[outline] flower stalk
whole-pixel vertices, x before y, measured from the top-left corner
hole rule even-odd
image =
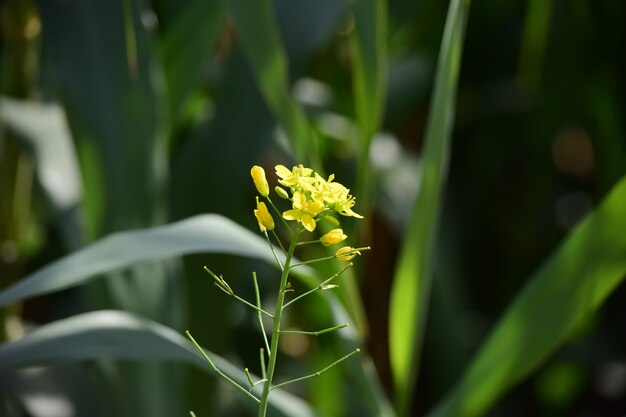
[[[255,187],[265,201],[256,200],[256,207],[253,212],[261,232],[267,241],[275,261],[281,271],[274,313],[270,313],[262,308],[257,275],[253,272],[253,281],[255,293],[255,302],[251,303],[237,295],[225,279],[205,267],[220,290],[255,311],[263,339],[263,346],[259,350],[259,357],[261,377],[255,382],[248,368],[243,369],[250,389],[247,389],[218,369],[188,331],[187,336],[216,373],[224,378],[258,404],[258,417],[266,417],[271,390],[318,376],[358,353],[359,349],[350,352],[319,371],[274,385],[276,373],[280,334],[300,334],[314,337],[341,330],[350,324],[346,323],[315,331],[283,329],[281,323],[283,313],[287,307],[318,291],[335,289],[338,285],[332,282],[354,264],[351,263],[313,288],[287,301],[287,293],[292,291],[289,279],[290,272],[293,268],[333,259],[348,261],[370,248],[345,246],[335,251],[333,255],[298,262],[294,256],[297,248],[306,245],[318,244],[326,248],[340,243],[348,238],[341,228],[337,215],[359,219],[363,217],[352,210],[356,200],[343,185],[334,181],[333,175],[325,179],[309,168],[298,165],[290,170],[279,164],[275,169],[279,184],[283,186],[273,188],[280,198],[291,202],[291,207],[281,212],[270,198],[270,187],[262,167],[254,166],[250,171]],[[323,220],[336,227],[317,239],[300,239],[301,235],[314,232],[318,222]],[[288,246],[284,245],[275,229],[276,224],[265,202],[279,218],[291,238]],[[263,314],[273,321],[269,340],[263,320]],[[267,232],[271,232],[282,254],[282,262]],[[252,389],[262,384],[260,397],[252,393]]]

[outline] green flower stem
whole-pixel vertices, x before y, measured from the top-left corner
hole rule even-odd
[[[310,244],[320,243],[320,240],[318,239],[316,240],[305,241],[299,242],[298,241],[297,246],[309,245]]]
[[[262,308],[261,310],[260,293],[257,279],[255,271],[253,274],[253,280],[255,292],[256,304],[258,308],[257,313],[258,320],[263,337],[268,354],[269,356],[270,350],[269,345],[267,337],[261,314]],[[264,369],[265,365],[263,360],[262,365],[262,369]],[[265,375],[262,376],[265,378]]]
[[[294,232],[290,225],[287,222],[283,217],[282,214],[274,204],[268,195],[267,197],[265,197],[270,205],[276,213],[278,217],[279,217],[286,228],[288,230],[289,230],[292,237],[294,236]]]
[[[283,307],[284,309],[290,305],[306,296],[323,289],[329,282],[336,278],[344,272],[349,268],[354,265],[351,263],[345,267],[340,271],[336,273],[324,281],[314,288],[298,296],[286,303]]]
[[[283,245],[281,240],[278,236],[274,228],[272,231],[274,237],[282,251],[285,256],[287,253]]]
[[[338,255],[331,255],[333,256],[329,256],[301,262],[290,266],[289,268],[292,269],[299,266],[306,265],[331,259],[339,258],[338,257]],[[339,256],[344,256],[352,254],[360,251],[369,250],[372,248],[368,246],[366,247],[355,248],[349,252],[344,253]]]
[[[263,379],[266,380],[267,378],[265,362],[265,353],[263,348],[260,348],[259,352],[260,356],[261,374]]]
[[[272,314],[264,310],[260,306],[256,306],[252,304],[238,296],[233,291],[223,278],[219,277],[208,268],[209,267],[204,266],[204,270],[208,272],[215,280],[217,285],[222,291],[231,296],[240,302],[256,310],[260,313],[264,314],[271,318],[273,318]]]
[[[265,382],[266,380],[265,378],[261,379],[256,382],[253,382],[253,381],[248,368],[245,368],[244,371],[248,380],[249,384],[250,384],[250,388],[254,388],[257,384]]]
[[[190,417],[196,417],[195,413],[192,411],[188,412],[190,413]]]
[[[272,253],[278,265],[282,272],[283,266],[278,257],[274,249],[274,247],[270,240],[268,233],[265,230],[264,234]],[[284,248],[283,251],[284,253]]]
[[[232,384],[246,395],[251,398],[258,403],[261,403],[261,400],[260,400],[246,389],[231,378],[218,369],[210,358],[206,354],[203,348],[197,343],[188,330],[187,329],[186,334],[196,348],[201,354],[207,363],[211,366],[213,370]]]
[[[313,377],[320,376],[324,372],[354,355],[360,352],[358,348],[353,351],[339,359],[334,362],[321,370],[311,374],[301,377],[284,382],[273,386],[272,389],[278,388],[283,386],[308,379]]]
[[[233,293],[232,296],[234,298],[247,306],[251,307],[259,313],[265,314],[267,316],[271,318],[275,317],[270,313],[264,310],[263,309],[252,304]]]
[[[271,340],[271,345],[269,353],[269,361],[267,369],[267,380],[264,385],[259,406],[259,417],[265,417],[267,412],[268,399],[273,379],[278,353],[278,345],[280,333],[280,324],[290,268],[290,264],[297,244],[297,238],[302,229],[297,226],[292,238],[286,257],[283,270],[282,270],[274,318]]]
[[[317,336],[334,331],[347,327],[350,324],[346,323],[344,324],[335,326],[318,331],[310,331],[288,330],[280,330],[281,335],[282,334],[297,334]]]

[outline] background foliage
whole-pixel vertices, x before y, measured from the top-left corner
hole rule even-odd
[[[4,0],[0,2],[0,341],[0,411],[6,416],[174,416],[193,408],[198,416],[251,414],[245,400],[213,377],[179,334],[187,329],[239,379],[243,367],[255,362],[260,338],[252,315],[213,288],[201,265],[226,275],[239,292],[253,299],[250,273],[257,270],[265,293],[272,291],[275,274],[256,232],[250,166],[303,163],[335,175],[357,195],[357,211],[367,215],[367,226],[351,230],[352,243],[374,246],[328,302],[316,297],[288,319],[294,327],[315,328],[348,319],[353,330],[320,339],[285,338],[281,371],[286,378],[317,370],[355,345],[366,348],[363,357],[289,392],[277,392],[274,413],[288,416],[495,415],[518,416],[621,415],[626,412],[625,302],[626,248],[625,29],[626,7],[621,1],[539,0],[500,2],[377,0],[220,0],[50,0]],[[333,269],[304,272],[293,285],[299,291]]]

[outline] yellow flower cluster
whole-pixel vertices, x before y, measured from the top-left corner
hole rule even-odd
[[[278,186],[274,189],[280,197],[291,201],[292,208],[283,212],[282,216],[285,220],[296,221],[302,224],[305,229],[312,232],[316,229],[317,221],[323,218],[338,226],[340,222],[331,214],[336,213],[341,215],[354,217],[359,219],[364,217],[351,210],[355,203],[355,199],[343,185],[334,181],[334,175],[330,175],[327,181],[312,169],[301,165],[295,166],[290,170],[282,165],[277,165],[275,169],[281,185],[288,187],[289,192]],[[257,201],[257,207],[254,211],[260,230],[264,232],[273,230],[275,226],[274,221],[265,203]],[[251,170],[251,175],[258,192],[273,205],[269,197],[269,187],[263,167],[255,166]],[[335,228],[324,235],[318,240],[323,246],[330,246],[341,242],[348,238],[341,228]],[[338,249],[335,255],[339,260],[348,261],[361,252],[349,246]]]
[[[316,219],[333,211],[341,215],[359,218],[364,218],[352,210],[355,203],[355,198],[349,194],[349,190],[341,184],[333,181],[335,176],[331,174],[327,181],[314,171],[301,165],[295,166],[290,170],[281,164],[275,167],[280,184],[289,188],[292,194],[292,209],[284,212],[283,217],[287,220],[296,220],[302,224],[305,229],[312,232],[316,227]]]

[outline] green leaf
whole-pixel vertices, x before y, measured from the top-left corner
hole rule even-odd
[[[190,2],[185,2],[185,7],[177,14],[166,28],[161,41],[161,49],[164,72],[168,87],[169,107],[172,123],[175,124],[179,117],[188,97],[196,86],[214,54],[216,39],[223,20],[223,15],[220,2],[216,1],[195,0]]]
[[[103,233],[135,227],[145,227],[161,222],[163,218],[164,189],[167,172],[165,133],[167,129],[160,69],[151,44],[152,38],[140,20],[140,6],[136,0],[110,3],[93,0],[86,0],[78,2],[37,1],[43,27],[42,40],[46,69],[55,76],[44,78],[44,87],[61,96],[79,148],[90,147],[102,172],[102,184],[85,184],[85,200],[102,199],[104,219],[94,219]]]
[[[129,266],[137,262],[158,258],[170,257],[194,253],[214,252],[245,256],[274,263],[274,258],[264,239],[231,221],[221,216],[208,214],[195,217],[168,225],[142,230],[116,233],[81,250],[71,254],[26,277],[16,284],[0,293],[0,306],[67,288],[83,284],[101,274]],[[392,415],[387,401],[379,384],[373,367],[369,359],[364,359],[363,365],[353,360],[347,364],[350,373],[359,384],[358,388],[359,392],[367,392],[365,399],[375,415],[386,416]],[[333,294],[325,294],[336,323],[344,323],[349,322],[348,314]],[[299,267],[292,273],[312,288],[320,282],[310,270],[304,267]],[[341,332],[341,339],[348,351],[359,347],[357,334],[350,327]]]
[[[354,17],[355,27],[350,37],[353,77],[353,93],[356,110],[356,117],[358,125],[359,155],[358,161],[359,167],[359,172],[358,176],[359,188],[358,194],[360,201],[365,202],[364,213],[367,217],[371,198],[370,188],[372,184],[370,166],[369,150],[372,138],[380,127],[383,109],[385,104],[385,96],[384,87],[386,78],[387,48],[387,14],[386,3],[382,0],[349,0]]]
[[[245,53],[250,63],[259,88],[265,100],[293,145],[296,157],[302,162],[309,161],[314,168],[319,168],[317,147],[314,134],[304,113],[291,94],[288,76],[288,62],[279,33],[271,2],[267,0],[223,0],[231,18],[233,19]]]
[[[489,337],[454,390],[429,416],[433,417],[454,416],[470,417],[482,415],[510,388],[527,376],[552,353],[565,342],[572,332],[588,318],[626,276],[626,233],[620,232],[626,229],[626,177],[623,177],[594,212],[585,218],[537,271],[509,308]]]
[[[55,209],[61,211],[70,209],[77,206],[82,196],[82,183],[72,139],[63,109],[58,104],[45,104],[21,100],[17,100],[6,97],[0,97],[0,122],[16,134],[33,154],[36,164],[38,180],[52,203]]]
[[[271,252],[263,239],[244,228],[222,216],[208,214],[194,217],[167,225],[143,230],[120,232],[111,235],[81,250],[75,252],[37,271],[0,293],[0,306],[82,284],[101,274],[121,269],[142,261],[173,257],[185,254],[208,252],[224,253],[243,256],[275,262]]]
[[[113,310],[107,310],[81,314],[42,326],[16,341],[0,345],[0,371],[21,367],[46,364],[61,361],[76,361],[108,357],[146,361],[160,361],[164,360],[186,362],[204,370],[211,375],[217,375],[191,343],[173,329],[147,319],[125,312]],[[315,412],[302,400],[280,389],[275,389],[270,397],[270,406],[284,416],[315,416]],[[244,372],[226,360],[210,352],[206,351],[219,369],[226,373],[239,383],[246,386],[247,380]],[[254,375],[255,380],[260,379]]]
[[[427,310],[432,276],[433,254],[442,196],[447,176],[456,88],[460,65],[463,37],[469,5],[469,1],[459,0],[451,0],[442,42],[422,155],[422,176],[421,187],[414,207],[409,229],[405,238],[395,273],[391,296],[390,317],[390,358],[395,389],[397,408],[400,416],[407,416],[418,373],[424,326]]]
[[[83,197],[83,184],[75,148],[63,108],[57,104],[46,104],[30,101],[0,97],[0,122],[13,132],[27,153],[31,154],[35,162],[35,169],[38,181],[53,209],[66,245],[71,249],[82,245],[84,238],[81,216],[80,204]]]

